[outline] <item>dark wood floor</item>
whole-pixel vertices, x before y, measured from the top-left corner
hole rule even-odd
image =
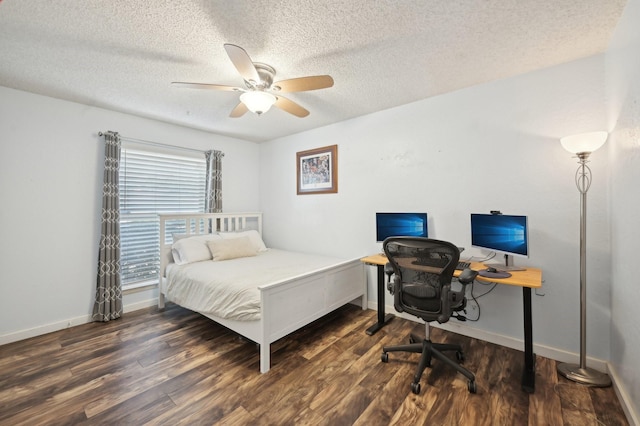
[[[391,353],[387,364],[380,362],[381,345],[405,342],[410,332],[421,333],[422,325],[397,318],[372,337],[363,332],[375,319],[375,312],[347,306],[272,345],[272,369],[266,374],[259,374],[259,358],[256,346],[202,316],[170,304],[163,313],[154,308],[127,314],[122,319],[105,323],[88,324],[0,347],[0,425],[108,424],[113,425],[169,424],[286,425],[422,425],[623,425],[627,423],[614,390],[584,387],[557,376],[555,361],[537,357],[537,389],[533,396],[522,392],[519,385],[522,365],[522,352],[440,330],[433,330],[432,340],[462,343],[466,353],[465,365],[477,374],[478,394],[468,394],[465,378],[437,361],[424,372],[421,395],[411,393],[410,384],[418,354]]]

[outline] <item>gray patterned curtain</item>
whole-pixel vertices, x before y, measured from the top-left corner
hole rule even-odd
[[[205,151],[206,165],[206,189],[205,212],[210,213],[215,213],[222,212],[222,159],[225,155],[220,151],[215,150]]]
[[[119,173],[121,149],[121,141],[118,133],[110,131],[104,134],[105,144],[105,153],[102,214],[97,277],[97,286],[93,314],[93,320],[106,322],[120,317],[123,311],[122,304],[122,293],[120,271],[120,229],[119,218],[120,214],[119,205]]]

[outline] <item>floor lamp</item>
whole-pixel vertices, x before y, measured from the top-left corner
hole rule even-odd
[[[605,142],[608,136],[607,132],[592,132],[565,137],[561,139],[561,143],[564,148],[577,156],[579,165],[575,177],[577,187],[580,193],[581,208],[580,213],[580,364],[561,363],[557,367],[558,372],[568,379],[582,384],[599,387],[611,386],[611,381],[608,375],[587,367],[586,362],[586,206],[586,195],[591,183],[591,171],[587,164],[589,155],[602,146]]]

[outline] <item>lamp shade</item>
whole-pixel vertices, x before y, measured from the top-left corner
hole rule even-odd
[[[603,131],[584,133],[565,137],[560,140],[563,147],[568,151],[575,154],[582,153],[590,153],[595,151],[601,147],[606,141],[608,133]]]
[[[250,111],[259,115],[265,112],[267,112],[270,108],[277,100],[275,96],[269,93],[262,91],[249,91],[244,93],[240,96],[240,100],[245,104]]]

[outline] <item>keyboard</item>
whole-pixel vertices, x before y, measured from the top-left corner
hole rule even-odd
[[[423,266],[442,268],[446,263],[446,259],[441,259],[423,258],[412,262],[412,264]],[[470,267],[471,263],[463,261],[459,261],[455,269],[458,270],[463,270]]]
[[[460,261],[459,261],[456,267],[456,270],[463,270],[470,267],[471,263],[470,262]]]

